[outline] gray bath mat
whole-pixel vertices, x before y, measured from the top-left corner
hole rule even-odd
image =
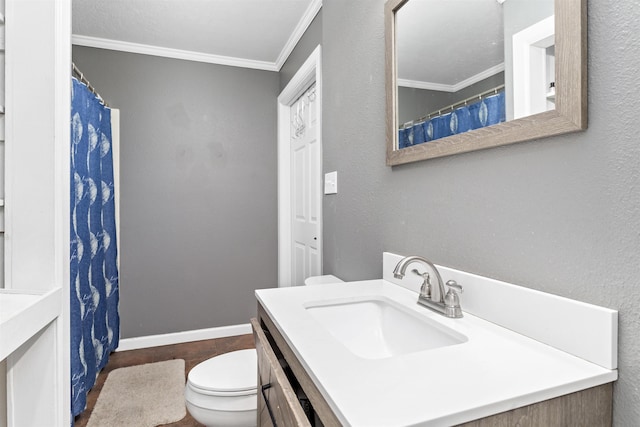
[[[185,375],[185,361],[181,359],[172,360],[116,369],[109,373],[86,427],[108,427],[127,426],[152,427],[181,420],[186,414],[184,399]]]

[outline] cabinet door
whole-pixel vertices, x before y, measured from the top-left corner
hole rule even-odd
[[[251,319],[256,347],[258,362],[258,427],[284,427],[295,426],[310,427],[310,424],[298,400],[296,395],[285,374],[261,327],[256,319]]]

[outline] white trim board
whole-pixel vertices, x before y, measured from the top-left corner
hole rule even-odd
[[[123,41],[75,34],[72,35],[72,45],[97,48],[176,59],[246,68],[279,72],[282,67],[322,7],[322,0],[313,0],[298,23],[278,56],[274,62],[253,60],[198,52]]]
[[[121,339],[116,352],[147,348],[196,341],[243,335],[253,333],[249,323],[243,324],[220,327],[180,332],[139,337]]]

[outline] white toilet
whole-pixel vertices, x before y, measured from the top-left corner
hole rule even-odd
[[[185,399],[187,410],[196,421],[207,426],[244,427],[252,427],[257,425],[257,358],[255,349],[235,351],[217,356],[204,361],[194,367],[189,373],[185,393]]]
[[[189,372],[185,392],[185,402],[188,411],[195,420],[209,427],[215,426],[234,427],[254,427],[257,423],[257,354],[255,349],[235,351],[210,358],[198,364]],[[343,282],[338,278],[331,275],[310,277],[305,280],[305,285],[314,285]]]

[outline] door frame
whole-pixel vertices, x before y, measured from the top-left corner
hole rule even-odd
[[[317,110],[319,114],[317,127],[318,131],[319,163],[318,170],[322,176],[322,97],[321,60],[321,46],[318,45],[280,94],[277,101],[278,131],[277,147],[278,169],[278,287],[288,287],[292,285],[292,276],[291,272],[292,258],[291,241],[292,237],[291,194],[291,169],[290,140],[291,106],[315,81],[316,87],[316,94]],[[322,253],[323,249],[322,228],[322,190],[320,188],[318,204],[320,208],[318,246],[321,270],[322,272]],[[324,181],[319,179],[320,184]]]

